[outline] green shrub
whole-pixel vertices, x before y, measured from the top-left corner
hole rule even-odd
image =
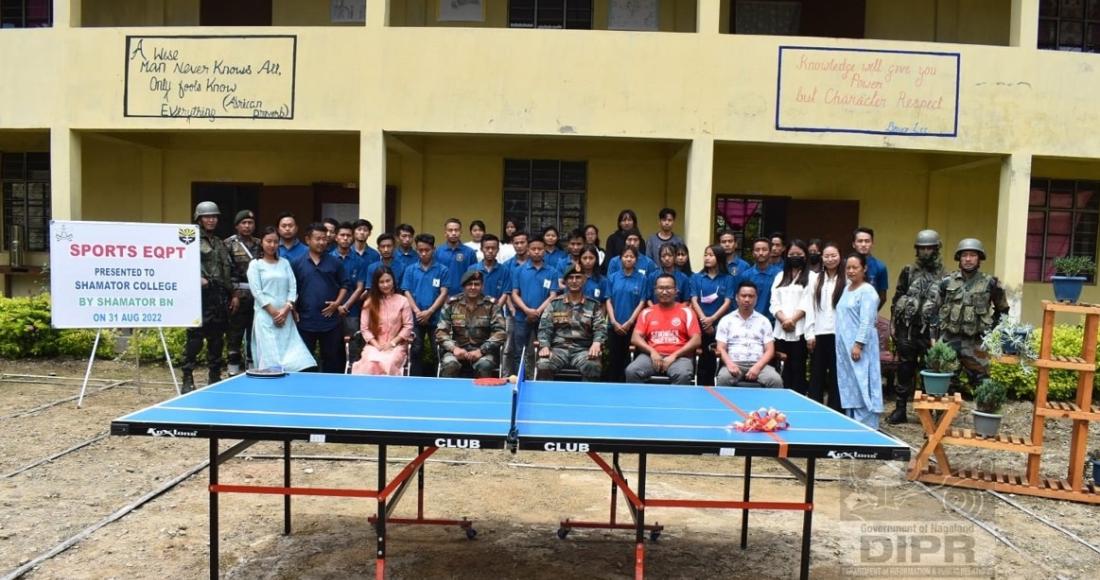
[[[1007,365],[993,361],[991,365],[990,374],[992,379],[1004,385],[1016,399],[1034,400],[1038,375],[1034,369],[1025,369],[1017,365]],[[1076,325],[1056,325],[1052,342],[1052,354],[1056,355],[1080,357],[1082,353],[1083,327]],[[1063,370],[1051,370],[1049,374],[1048,389],[1048,400],[1072,400],[1076,396],[1078,372]],[[1042,333],[1033,333],[1032,345],[1037,353]],[[1093,388],[1097,388],[1097,376],[1094,375]]]
[[[128,346],[122,357],[127,360],[133,360],[140,357],[141,362],[155,362],[164,360],[164,352],[157,329],[153,328],[134,329],[129,341]],[[186,341],[186,328],[165,328],[164,333],[166,342],[174,364],[179,364],[182,360],[184,348]],[[200,355],[200,359],[205,356],[205,345]]]
[[[997,413],[1003,405],[1007,397],[1006,388],[1002,384],[994,380],[986,379],[974,390],[974,402],[977,409],[982,412],[993,414]]]
[[[65,329],[60,331],[58,341],[58,354],[82,358],[89,356],[95,341],[96,329]],[[116,355],[116,342],[118,334],[115,330],[104,328],[96,352],[97,358],[106,359],[113,359]]]
[[[50,296],[46,292],[32,296],[12,298],[0,297],[0,357],[9,358],[46,357],[58,354],[58,346],[59,332],[50,326]]]

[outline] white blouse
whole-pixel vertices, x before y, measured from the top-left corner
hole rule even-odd
[[[808,322],[805,328],[805,335],[808,340],[814,338],[818,335],[835,334],[836,322],[836,313],[833,303],[834,290],[837,277],[841,275],[838,268],[838,273],[830,278],[824,271],[816,276],[826,276],[822,283],[820,302],[807,313]],[[814,291],[817,283],[816,279],[810,286],[811,304],[813,303]],[[843,292],[843,285],[840,291]]]
[[[799,309],[806,315],[797,322],[793,331],[785,331],[777,317],[775,321],[773,334],[774,338],[789,341],[797,341],[803,336],[808,319],[812,314],[812,289],[816,281],[816,274],[810,271],[807,286],[793,283],[780,287],[779,284],[784,274],[779,271],[773,281],[771,290],[769,310],[773,316],[781,312],[786,316],[791,316]]]

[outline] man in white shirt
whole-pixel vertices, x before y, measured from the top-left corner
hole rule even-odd
[[[756,311],[757,289],[753,282],[745,280],[739,284],[736,294],[737,309],[721,319],[716,330],[716,344],[721,366],[715,383],[720,386],[730,386],[745,383],[758,383],[765,387],[783,387],[782,379],[776,370],[768,364],[774,355],[775,349],[772,325],[763,315]]]

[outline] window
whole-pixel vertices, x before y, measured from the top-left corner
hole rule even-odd
[[[52,0],[0,0],[0,28],[25,28],[48,27],[52,26]]]
[[[503,220],[514,220],[520,229],[533,234],[548,226],[556,226],[562,234],[584,225],[587,183],[587,163],[582,161],[530,160],[505,159],[504,164]]]
[[[592,0],[509,0],[509,26],[513,28],[541,28],[592,29]]]
[[[738,252],[742,258],[752,262],[752,249],[749,243],[756,238],[767,235],[765,225],[765,200],[759,198],[723,197],[717,198],[716,205],[714,230],[711,237],[713,242],[717,242],[718,232],[724,229],[728,229],[733,231],[737,240]]]
[[[10,249],[11,241],[18,230],[23,240],[23,246],[26,251],[47,251],[50,214],[50,170],[49,153],[0,153],[0,186],[2,186],[3,208],[3,244],[5,249]]]
[[[1098,234],[1100,226],[1100,182],[1045,179],[1036,177],[1032,182],[1029,206],[1025,269],[1025,281],[1048,281],[1053,273],[1053,259],[1067,255],[1088,256],[1095,260]]]
[[[1041,0],[1038,37],[1038,48],[1045,49],[1081,52],[1100,52],[1100,0]]]
[[[864,38],[867,0],[731,0],[729,14],[729,32],[736,34],[777,35],[792,36],[854,38]]]

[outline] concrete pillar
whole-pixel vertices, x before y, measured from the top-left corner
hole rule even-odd
[[[994,272],[1006,289],[1013,315],[1018,318],[1020,305],[1023,295],[1024,272],[1027,237],[1027,228],[1032,158],[1030,152],[1017,153],[1004,157],[1001,166],[997,216],[997,235],[995,249],[996,262]]]
[[[720,22],[721,4],[720,0],[698,0],[697,11],[697,23],[696,32],[700,34],[719,34],[720,30]]]
[[[83,0],[55,0],[53,3],[53,28],[76,28],[81,26],[81,13]]]
[[[82,140],[81,135],[64,126],[63,128],[52,128],[50,137],[51,175],[51,218],[63,220],[80,220],[82,215],[82,156],[81,152]]]
[[[389,0],[367,0],[366,5],[366,19],[365,26],[368,28],[381,28],[388,25]]]
[[[385,220],[386,164],[386,150],[384,136],[382,130],[361,131],[360,137],[359,198],[359,215],[377,224],[383,224]]]
[[[713,220],[713,183],[714,139],[710,137],[702,137],[692,140],[687,162],[687,173],[683,228],[691,255],[696,258],[696,263],[701,264],[702,251],[711,241],[711,235]]]
[[[163,165],[163,150],[143,147],[141,151],[141,220],[145,222],[158,222],[165,221],[164,208]]]
[[[1039,15],[1039,0],[1011,0],[1010,23],[1010,46],[1032,49],[1037,49],[1037,34]]]

